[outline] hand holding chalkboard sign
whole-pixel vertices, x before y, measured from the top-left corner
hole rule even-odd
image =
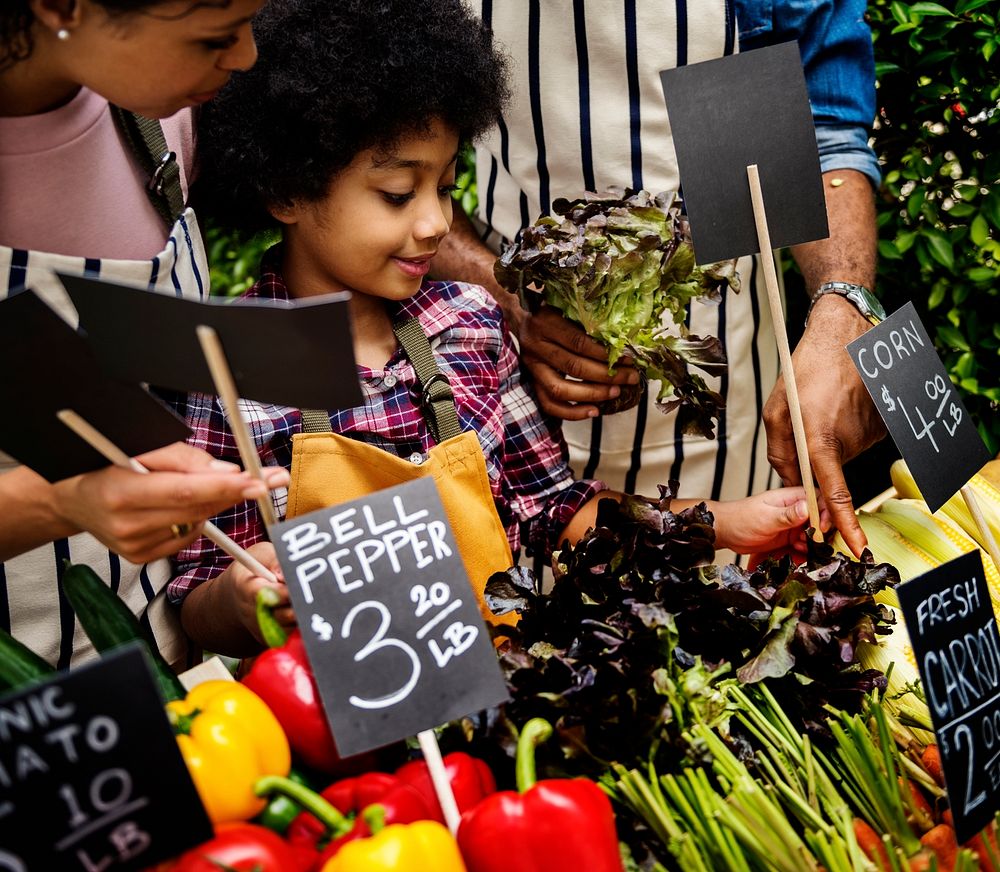
[[[420,480],[275,525],[272,534],[320,692],[340,754],[346,756],[374,748],[504,700],[507,692],[432,478]]]

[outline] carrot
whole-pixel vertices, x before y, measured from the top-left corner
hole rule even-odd
[[[921,756],[921,764],[928,773],[940,787],[944,787],[945,784],[939,748],[937,744],[932,743],[926,746]]]
[[[905,783],[903,778],[898,778],[900,789],[906,788],[910,796],[909,806],[912,813],[910,822],[916,824],[920,831],[926,831],[934,826],[934,815],[932,807],[917,785],[912,781],[907,779]]]
[[[930,872],[934,858],[932,853],[925,849],[907,859],[907,866],[908,872]]]
[[[891,868],[885,844],[871,826],[865,820],[855,817],[853,821],[854,834],[860,848],[868,859],[880,864],[880,869],[887,870]]]
[[[991,850],[993,856],[1000,856],[995,832],[989,827],[964,844],[977,855],[981,872],[1000,872],[997,866],[991,859]],[[987,838],[989,842],[989,849],[986,843]]]
[[[959,849],[954,829],[946,824],[938,824],[926,833],[920,840],[921,844],[932,850],[937,858],[940,872],[951,872],[956,862]]]

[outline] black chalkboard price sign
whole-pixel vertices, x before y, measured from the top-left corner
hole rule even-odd
[[[271,526],[271,532],[329,722],[341,755],[350,755],[381,746],[503,701],[508,697],[490,638],[485,626],[432,478],[424,478]]]
[[[176,744],[142,650],[137,645],[124,648],[99,661],[0,698],[0,871],[7,872],[40,872],[44,870],[81,870],[85,872],[118,872],[145,869],[212,837],[212,829]]]
[[[1000,639],[979,551],[973,551],[899,586],[897,590],[934,725],[958,842],[963,843],[985,827],[1000,808]]]
[[[932,512],[936,511],[976,474],[991,457],[969,416],[912,304],[908,303],[846,347],[896,445],[911,471],[925,501]]]

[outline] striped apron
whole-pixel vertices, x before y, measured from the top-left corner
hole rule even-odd
[[[728,0],[631,0],[598,3],[577,0],[480,0],[480,14],[511,59],[512,99],[502,121],[477,148],[479,215],[487,244],[496,251],[549,208],[553,200],[611,186],[641,188],[654,192],[679,189],[679,176],[659,76],[661,70],[732,54],[737,45],[734,14]],[[728,294],[719,306],[693,303],[686,323],[693,334],[718,336],[724,344],[730,366],[725,376],[705,380],[726,399],[715,440],[681,434],[675,414],[663,415],[653,406],[656,388],[633,410],[587,421],[563,423],[575,474],[602,479],[614,489],[656,495],[656,484],[678,478],[681,496],[735,499],[765,490],[771,481],[760,411],[778,374],[777,352],[762,279],[750,257],[740,260],[741,294]]]
[[[40,547],[0,564],[0,625],[55,666],[66,669],[94,653],[60,588],[64,560],[87,564],[103,577],[152,633],[162,654],[173,666],[185,668],[190,651],[175,608],[167,603],[165,587],[172,573],[167,559],[136,566],[110,551],[89,534],[82,533]],[[84,274],[117,282],[135,284],[166,293],[200,299],[209,293],[207,258],[194,211],[186,209],[175,222],[163,251],[150,260],[101,260],[0,247],[0,297],[25,286],[32,288],[76,327],[76,313],[54,273]],[[16,462],[0,452],[0,472],[10,470]]]

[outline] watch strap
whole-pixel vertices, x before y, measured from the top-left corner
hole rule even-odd
[[[874,325],[881,323],[886,317],[885,311],[881,304],[871,291],[863,285],[847,282],[832,281],[821,284],[813,296],[806,319],[807,323],[813,307],[820,298],[828,294],[835,294],[848,300],[867,320]]]

